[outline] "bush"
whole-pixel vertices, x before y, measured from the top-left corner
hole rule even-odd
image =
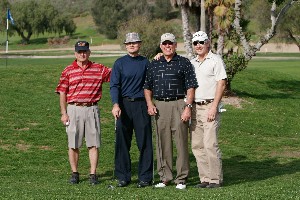
[[[48,45],[58,45],[67,44],[70,40],[70,36],[65,36],[62,38],[49,38],[47,39]]]
[[[160,42],[160,36],[164,33],[168,32],[172,33],[178,38],[181,33],[175,28],[176,26],[171,22],[167,22],[163,20],[160,19],[156,19],[151,21],[147,16],[138,16],[134,18],[133,18],[127,22],[120,25],[118,31],[118,41],[119,39],[121,45],[123,46],[124,41],[126,33],[131,32],[135,32],[139,33],[142,41],[142,47],[140,52],[141,54],[149,59],[152,59],[160,50],[159,44]]]

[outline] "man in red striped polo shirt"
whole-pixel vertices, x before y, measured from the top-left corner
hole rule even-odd
[[[98,163],[98,149],[100,145],[100,113],[97,102],[101,99],[102,93],[102,86],[103,82],[109,82],[110,80],[111,69],[101,64],[95,63],[90,61],[89,58],[91,52],[89,48],[89,43],[85,41],[78,41],[75,45],[75,54],[76,60],[70,65],[65,68],[62,73],[56,91],[60,97],[61,122],[65,125],[68,138],[69,156],[69,160],[72,171],[72,175],[70,181],[71,184],[75,184],[79,183],[78,163],[79,157],[79,148],[82,146],[83,138],[85,138],[87,147],[89,152],[90,166],[90,183],[93,185],[98,184],[98,178],[96,174],[96,170]]]

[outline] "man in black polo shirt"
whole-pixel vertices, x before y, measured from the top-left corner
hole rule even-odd
[[[172,160],[173,155],[172,142],[172,137],[174,137],[177,150],[177,159],[176,163],[177,175],[174,180],[177,189],[186,189],[186,182],[189,172],[188,134],[188,127],[191,114],[192,105],[194,98],[195,90],[198,86],[193,66],[187,58],[177,55],[176,50],[177,45],[175,36],[170,33],[166,33],[161,36],[161,42],[160,47],[164,56],[160,57],[160,59],[152,61],[147,68],[146,79],[144,87],[145,96],[147,103],[149,115],[155,116],[157,140],[156,143],[157,167],[161,182],[155,185],[156,188],[161,188],[166,187],[173,178],[172,171],[173,167]],[[151,102],[154,97],[155,103]]]

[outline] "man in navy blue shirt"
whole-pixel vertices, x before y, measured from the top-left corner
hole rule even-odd
[[[126,33],[126,39],[124,43],[128,54],[116,60],[113,67],[110,83],[110,90],[113,106],[112,113],[115,118],[116,122],[115,166],[115,174],[118,179],[117,187],[126,187],[131,181],[131,166],[130,151],[133,132],[134,129],[137,144],[140,154],[138,168],[138,177],[139,181],[137,185],[139,188],[151,185],[153,177],[153,158],[152,137],[151,118],[147,112],[147,105],[145,100],[143,87],[144,85],[146,73],[146,68],[149,62],[145,57],[138,54],[141,46],[141,41],[138,33]]]

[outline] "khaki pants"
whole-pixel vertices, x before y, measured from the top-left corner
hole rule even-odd
[[[177,175],[174,181],[176,184],[181,183],[185,183],[189,173],[189,165],[188,142],[188,122],[181,122],[181,114],[185,106],[185,102],[182,100],[178,100],[176,101],[171,101],[167,102],[161,101],[157,101],[155,102],[158,112],[155,117],[156,125],[156,145],[157,167],[158,173],[160,176],[160,180],[163,181],[168,182],[173,179],[172,171],[173,169],[173,146],[172,137],[175,141],[177,151],[177,155],[176,164]]]
[[[206,105],[194,105],[192,111],[191,137],[191,143],[192,151],[196,159],[200,181],[203,182],[215,183],[219,184],[223,182],[222,163],[221,156],[221,152],[218,145],[218,141],[217,137],[218,133],[218,129],[220,125],[220,115],[221,114],[217,113],[215,121],[207,122],[207,113],[211,106],[211,103]]]
[[[90,147],[95,146],[96,148],[100,147],[101,140],[100,133],[100,112],[98,106],[99,105],[89,106],[91,107],[82,106],[68,105],[67,108],[67,112],[69,116],[70,124],[66,127],[66,131],[68,136],[68,147],[71,148],[80,148],[82,145],[84,137],[85,139],[87,148],[88,147]]]

